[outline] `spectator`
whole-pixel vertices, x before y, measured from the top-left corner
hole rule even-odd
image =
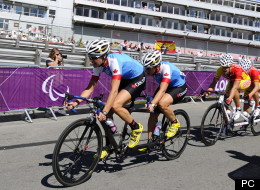
[[[58,42],[58,38],[57,40],[56,36],[53,36],[52,40],[51,38],[51,42],[56,43]]]
[[[137,51],[143,51],[141,52],[146,51],[147,51],[146,47],[145,47],[143,42],[141,42],[138,46]]]
[[[126,40],[125,39],[122,45],[121,43],[122,49],[123,51],[127,51],[128,49],[128,41]]]
[[[46,60],[46,67],[55,66],[64,66],[63,61],[63,59],[61,53],[58,48],[53,48],[49,54],[48,58]],[[70,114],[67,114],[64,108],[61,108],[54,113],[58,113],[60,115],[66,116]],[[49,111],[48,109],[45,114],[47,118],[51,113],[50,109]]]
[[[165,43],[163,43],[161,47],[161,52],[162,54],[166,54],[167,52],[167,46],[166,48]]]
[[[201,51],[199,51],[197,55],[198,57],[202,57],[203,56],[203,52]]]

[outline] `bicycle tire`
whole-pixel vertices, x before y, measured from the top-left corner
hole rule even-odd
[[[180,157],[180,156],[183,152],[185,149],[189,139],[190,131],[190,120],[188,115],[184,110],[178,109],[179,110],[175,110],[174,113],[176,117],[180,122],[181,126],[178,130],[178,131],[174,137],[168,138],[166,136],[167,131],[170,125],[170,123],[168,119],[164,116],[162,127],[167,130],[164,131],[164,140],[162,152],[165,158],[169,160],[172,160]]]
[[[58,140],[55,146],[53,154],[52,163],[53,172],[58,182],[65,186],[74,186],[82,183],[86,181],[90,178],[98,163],[101,154],[103,141],[101,131],[99,127],[96,123],[91,125],[87,123],[87,119],[79,119],[71,124],[63,131]],[[75,176],[79,174],[79,177]]]
[[[200,129],[201,129],[201,139],[203,143],[207,146],[211,146],[215,144],[217,141],[220,135],[221,131],[223,127],[224,119],[223,112],[220,106],[216,103],[212,105],[206,110],[206,111],[203,116]]]
[[[260,135],[260,122],[258,121],[259,122],[255,122],[255,120],[259,120],[260,118],[260,116],[257,116],[254,120],[253,124],[251,124],[251,132],[252,132],[254,136],[256,136]]]

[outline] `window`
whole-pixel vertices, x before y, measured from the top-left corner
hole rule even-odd
[[[162,5],[162,12],[167,12],[167,6],[166,5]]]
[[[83,15],[83,7],[76,7],[76,15],[81,16]]]
[[[31,7],[30,10],[30,16],[37,16],[37,7]]]
[[[50,8],[49,13],[49,17],[55,17],[56,13],[56,10],[51,10]]]
[[[116,21],[119,21],[119,14],[118,13],[114,13],[114,19],[112,20]]]
[[[220,21],[220,14],[216,14],[216,21]]]
[[[108,5],[109,4],[113,4],[113,0],[107,0]]]
[[[180,12],[180,8],[176,7],[174,9],[174,14],[178,14],[179,16]]]
[[[96,18],[98,18],[98,11],[94,9],[92,9],[91,12],[91,17]]]
[[[21,5],[16,5],[15,8],[15,12],[18,14],[22,14],[22,11],[23,9]]]
[[[168,20],[167,27],[167,28],[172,29],[172,21]]]
[[[89,17],[89,12],[91,11],[87,8],[84,8],[84,15],[85,17]]]
[[[153,26],[153,19],[149,18],[148,19],[148,26]]]
[[[161,25],[162,28],[166,28],[166,20],[162,20]]]
[[[24,15],[29,16],[29,7],[24,7]]]
[[[128,0],[128,6],[130,7],[134,7],[134,0]]]
[[[121,14],[120,21],[122,22],[126,22],[126,15]]]
[[[132,15],[128,15],[128,22],[131,23],[133,22],[133,16]]]
[[[134,21],[135,19],[134,23],[136,24],[140,24],[140,21],[141,17],[139,16],[135,16],[135,17]]]
[[[116,5],[120,5],[120,0],[114,0],[114,4]]]
[[[227,17],[227,22],[230,23],[232,23],[232,17],[230,16]]]
[[[113,17],[112,13],[113,12],[107,12],[107,20],[112,20],[112,15]]]
[[[204,26],[202,25],[198,25],[197,29],[199,30],[196,32],[200,33],[204,33]]]
[[[168,8],[168,13],[171,13],[172,15],[173,11],[173,6],[169,5]]]
[[[146,18],[145,17],[141,17],[141,23],[142,25],[146,25]]]
[[[173,28],[176,30],[180,29],[178,27],[179,23],[178,22],[174,22],[174,24]]]
[[[46,14],[46,10],[42,8],[41,7],[38,11],[38,17],[44,18]]]
[[[121,0],[121,6],[127,6],[127,0]]]

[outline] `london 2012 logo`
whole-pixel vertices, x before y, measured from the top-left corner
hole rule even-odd
[[[46,79],[42,84],[42,91],[47,94],[48,94],[51,100],[53,101],[57,101],[59,98],[60,97],[65,97],[65,92],[63,93],[61,93],[54,89],[53,84],[54,86],[54,77],[57,75],[52,75]],[[69,88],[67,85],[67,89],[66,92],[70,93],[69,92]]]

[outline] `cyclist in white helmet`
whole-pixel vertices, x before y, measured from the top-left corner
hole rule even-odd
[[[100,114],[99,113],[98,119],[101,121],[106,121],[107,118],[111,118],[114,112],[130,126],[132,130],[132,132],[128,146],[130,149],[137,145],[140,139],[143,127],[140,123],[136,123],[130,114],[128,110],[123,107],[126,104],[132,99],[139,96],[142,90],[144,90],[146,81],[145,78],[144,69],[141,63],[135,60],[129,56],[123,53],[117,52],[110,52],[110,43],[106,40],[100,39],[102,40],[95,40],[87,46],[86,50],[91,61],[94,67],[92,77],[87,87],[81,94],[81,96],[88,98],[94,90],[95,87],[99,79],[100,74],[104,72],[112,77],[111,84],[111,89],[105,106]],[[106,146],[102,152],[101,157],[102,159],[108,154],[111,147],[107,137]],[[76,102],[69,103],[67,107],[70,109],[78,105],[83,100],[76,100]]]
[[[259,73],[258,69],[253,66],[252,65],[250,60],[245,58],[244,58],[239,61],[239,65],[247,72],[251,79],[251,83],[250,87],[245,90],[244,95],[245,102],[244,105],[244,111],[249,112],[249,104],[247,100],[249,100],[254,99],[255,101],[256,111],[254,112],[255,116],[258,116],[260,111],[259,102]]]
[[[207,90],[212,91],[214,89],[221,76],[229,80],[229,81],[226,87],[226,93],[229,97],[225,100],[227,104],[231,104],[231,103],[234,98],[234,102],[236,106],[236,110],[234,118],[235,120],[239,118],[241,113],[240,100],[240,95],[239,91],[247,89],[250,85],[251,81],[249,76],[241,66],[236,64],[233,64],[233,58],[231,55],[227,54],[222,54],[220,57],[220,65],[221,65],[217,70],[212,82]]]
[[[145,68],[148,75],[153,76],[155,80],[159,83],[159,88],[154,92],[153,99],[147,109],[151,112],[148,122],[148,140],[151,138],[159,115],[158,109],[163,112],[166,117],[170,120],[171,124],[166,134],[167,137],[170,138],[174,136],[178,130],[180,126],[179,122],[176,118],[174,114],[173,110],[170,106],[171,104],[175,104],[181,101],[185,97],[187,90],[186,82],[185,79],[185,75],[172,63],[162,61],[162,56],[161,52],[157,51],[151,51],[144,55],[142,59],[142,62]]]

